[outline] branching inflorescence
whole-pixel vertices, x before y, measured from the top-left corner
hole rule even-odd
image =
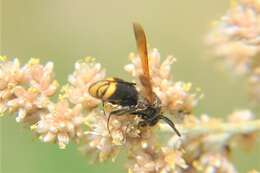
[[[150,65],[153,88],[162,101],[164,111],[171,118],[178,122],[177,126],[183,137],[178,137],[167,124],[160,123],[158,128],[137,128],[138,117],[126,115],[112,118],[110,125],[110,134],[107,128],[107,117],[100,106],[101,102],[88,94],[88,88],[92,83],[105,78],[105,72],[95,60],[89,57],[76,63],[74,72],[69,77],[69,83],[61,88],[58,101],[54,102],[53,96],[56,92],[58,84],[54,79],[52,62],[42,66],[37,59],[31,59],[25,66],[20,66],[18,60],[8,61],[5,57],[1,57],[1,111],[2,115],[15,112],[17,122],[28,124],[33,132],[38,135],[40,140],[47,143],[57,143],[60,148],[65,148],[69,141],[76,142],[82,152],[87,154],[92,153],[98,161],[110,159],[114,160],[121,150],[127,150],[129,157],[128,167],[130,172],[190,172],[206,171],[237,172],[229,160],[228,154],[233,141],[244,139],[254,141],[260,129],[259,121],[253,121],[254,117],[249,110],[238,111],[230,115],[227,122],[204,115],[198,118],[191,114],[192,108],[198,104],[199,95],[191,92],[191,83],[173,82],[170,70],[171,66],[176,60],[170,56],[160,63],[160,55],[157,49],[153,49],[149,53]],[[132,62],[124,67],[135,79],[141,70],[139,58],[132,53],[128,56]],[[164,142],[158,142],[163,133],[169,138]],[[107,110],[113,110],[113,105],[107,105]]]
[[[260,4],[259,0],[239,0],[237,1],[233,1],[231,8],[227,12],[219,21],[215,23],[211,31],[206,38],[207,44],[211,46],[214,53],[218,57],[224,60],[226,65],[232,70],[238,74],[242,74],[248,76],[251,97],[257,101],[260,101],[260,86],[259,82],[260,78]]]
[[[211,117],[205,114],[200,116],[193,115],[192,111],[199,101],[201,94],[193,91],[191,83],[174,80],[171,74],[171,67],[176,60],[171,55],[162,61],[158,49],[151,49],[149,53],[149,61],[153,90],[162,102],[163,111],[167,117],[173,120],[181,134],[181,138],[177,136],[168,125],[161,122],[156,126],[142,128],[138,127],[139,117],[134,115],[112,116],[109,125],[110,133],[107,127],[108,113],[115,109],[116,105],[104,104],[105,113],[101,101],[91,96],[88,92],[89,86],[95,82],[105,78],[105,70],[91,56],[76,62],[74,71],[68,78],[68,84],[64,85],[58,92],[59,84],[54,78],[53,63],[49,62],[44,65],[40,64],[39,59],[32,59],[26,64],[21,66],[18,59],[9,60],[5,57],[0,57],[0,115],[15,113],[17,122],[25,124],[45,143],[55,143],[64,150],[69,142],[76,143],[83,154],[92,154],[95,160],[100,162],[110,159],[115,160],[120,151],[127,151],[128,159],[126,164],[129,173],[175,173],[205,172],[236,173],[237,171],[230,158],[230,153],[233,147],[239,145],[247,147],[255,143],[260,132],[260,120],[255,120],[254,114],[249,110],[242,110],[236,111],[227,116],[226,120]],[[208,37],[208,41],[218,55],[222,56],[233,67],[241,72],[248,72],[253,79],[258,67],[254,65],[254,59],[259,53],[259,31],[260,25],[259,18],[259,1],[255,0],[247,1],[242,0],[235,4],[214,28]],[[142,72],[140,58],[132,52],[129,56],[131,63],[123,68],[133,77],[133,81],[137,83],[137,88],[141,88],[137,78]],[[254,80],[259,86],[258,75]]]

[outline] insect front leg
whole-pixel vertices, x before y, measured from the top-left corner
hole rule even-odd
[[[149,125],[149,126],[153,126],[159,121],[159,117],[158,116],[148,117],[148,116],[144,114],[145,115],[141,115],[141,116],[143,119],[143,121],[139,122],[138,126],[141,127],[145,127]]]
[[[147,126],[148,125],[146,121],[142,120],[144,121],[140,121],[138,124],[138,127],[141,128],[143,128]]]
[[[126,114],[130,114],[136,112],[136,107],[134,106],[126,106],[128,107],[124,107],[120,109],[110,112],[110,113],[108,117],[107,124],[107,128],[109,132],[110,135],[110,130],[109,126],[110,120],[112,115],[120,116]]]

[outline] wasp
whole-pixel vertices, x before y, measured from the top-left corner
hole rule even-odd
[[[150,74],[149,69],[149,63],[148,58],[147,45],[145,33],[141,25],[137,23],[133,23],[133,28],[137,46],[139,56],[141,60],[142,69],[143,71],[139,78],[142,88],[141,92],[137,92],[136,83],[128,82],[119,78],[115,78],[113,77],[98,81],[94,83],[89,87],[89,91],[90,95],[101,100],[104,104],[106,102],[120,106],[120,108],[111,112],[110,113],[108,118],[107,125],[109,131],[109,122],[111,115],[120,116],[126,114],[139,116],[142,120],[138,124],[139,127],[153,126],[157,124],[159,120],[163,120],[175,131],[178,136],[181,136],[180,132],[177,129],[174,124],[170,119],[163,115],[162,110],[161,102],[159,98],[153,91],[152,87]]]

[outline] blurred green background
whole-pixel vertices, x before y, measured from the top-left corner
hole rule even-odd
[[[64,84],[74,67],[74,62],[80,58],[90,55],[95,57],[107,70],[109,76],[118,76],[129,79],[122,67],[128,62],[128,52],[136,51],[135,42],[132,30],[132,22],[136,21],[142,24],[146,31],[150,46],[160,49],[162,57],[172,54],[179,59],[173,67],[173,73],[175,80],[191,81],[194,87],[201,87],[205,97],[196,109],[196,114],[205,113],[215,116],[222,116],[240,108],[254,108],[249,104],[246,92],[246,83],[244,79],[235,78],[222,68],[218,68],[207,53],[203,40],[211,22],[223,15],[229,6],[229,0],[204,0],[196,1],[158,0],[150,1],[131,0],[127,1],[117,0],[106,1],[102,0],[91,1],[87,0],[1,0],[1,44],[0,53],[9,57],[17,57],[24,63],[31,57],[41,58],[42,62],[53,61],[55,65],[56,78]],[[115,163],[108,162],[100,164],[89,164],[89,158],[84,158],[77,150],[76,146],[70,144],[66,150],[59,150],[56,145],[44,144],[34,139],[30,131],[15,122],[15,117],[6,116],[0,119],[1,127],[1,147],[0,154],[1,158],[0,173],[72,173],[100,172],[113,173],[125,172],[123,166],[124,158],[120,157]],[[232,157],[240,172],[244,172],[254,168],[260,170],[260,163],[259,159],[260,147],[252,152],[247,152],[236,150]]]

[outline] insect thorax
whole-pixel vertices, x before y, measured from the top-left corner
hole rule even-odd
[[[137,109],[142,110],[141,112],[147,116],[156,116],[160,114],[161,112],[161,101],[158,96],[155,95],[155,102],[151,104],[152,103],[149,103],[147,99],[140,94],[138,96],[138,103],[136,107]]]

